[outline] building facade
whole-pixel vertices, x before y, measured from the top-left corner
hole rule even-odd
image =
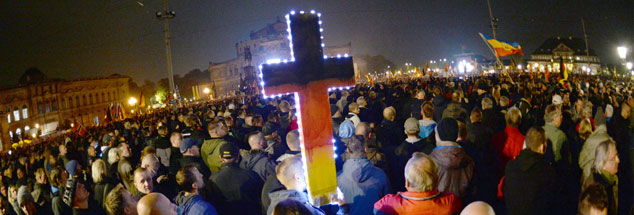
[[[597,74],[601,69],[600,59],[592,49],[588,48],[588,53],[586,53],[586,45],[584,40],[580,38],[568,37],[569,38],[555,37],[547,40],[531,54],[530,59],[526,62],[536,71],[544,72],[547,68],[551,72],[559,72],[561,58],[563,58],[564,64],[567,70],[574,73],[578,73]]]
[[[256,67],[264,63],[268,60],[275,59],[291,59],[286,22],[282,22],[279,18],[274,23],[270,24],[263,28],[250,33],[249,40],[239,42],[235,44],[236,52],[236,58],[218,63],[210,63],[209,68],[211,75],[212,83],[216,96],[223,96],[239,90],[240,86],[240,76],[245,76],[243,67],[248,66],[244,56],[250,51],[252,58],[251,65]],[[326,46],[324,50],[325,55],[332,56],[347,54],[351,53],[351,43],[341,46]]]
[[[129,87],[128,82],[130,78],[119,75],[114,75],[106,77],[65,80],[57,79],[49,79],[38,70],[30,69],[25,72],[20,79],[18,86],[4,89],[0,89],[0,136],[0,144],[2,152],[8,150],[12,144],[24,139],[31,139],[37,136],[50,134],[58,130],[70,128],[75,123],[80,123],[85,126],[98,125],[103,123],[106,108],[112,103],[120,103],[124,104],[128,96]]]

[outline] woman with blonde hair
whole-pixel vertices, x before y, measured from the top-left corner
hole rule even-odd
[[[617,174],[620,161],[618,155],[616,146],[614,140],[608,139],[598,144],[595,150],[595,158],[591,168],[591,175],[587,176],[583,181],[583,186],[584,188],[593,183],[597,183],[604,187],[608,195],[608,214],[617,214],[618,200],[618,179]]]
[[[111,190],[115,187],[108,175],[105,162],[101,159],[96,159],[93,163],[91,167],[91,174],[94,185],[93,189],[91,193],[93,194],[93,198],[98,204],[100,206],[105,210],[104,204],[105,198],[109,192]]]

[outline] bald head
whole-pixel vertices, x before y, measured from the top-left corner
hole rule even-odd
[[[459,214],[462,215],[495,215],[495,213],[491,206],[485,202],[481,201],[477,201],[472,203],[465,207],[463,211]]]
[[[355,135],[361,135],[367,138],[368,138],[368,134],[370,133],[370,128],[367,122],[361,122],[356,126],[355,131]]]
[[[137,207],[137,211],[139,215],[176,215],[177,213],[176,209],[176,205],[172,204],[167,197],[160,193],[150,193],[139,200]]]

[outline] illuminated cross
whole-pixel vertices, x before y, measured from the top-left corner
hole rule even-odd
[[[326,197],[336,191],[337,184],[332,137],[332,127],[329,100],[327,91],[334,87],[348,87],[354,85],[354,72],[352,58],[345,53],[344,57],[329,58],[322,52],[325,46],[322,42],[320,14],[314,11],[306,12],[302,11],[298,13],[292,11],[286,15],[287,20],[291,53],[291,60],[273,64],[262,65],[262,76],[263,93],[266,97],[294,93],[295,103],[299,113],[298,120],[303,159],[309,195],[313,200],[319,197]]]

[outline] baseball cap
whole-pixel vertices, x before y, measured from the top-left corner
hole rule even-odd
[[[419,124],[418,120],[412,117],[411,117],[406,120],[404,125],[405,131],[411,134],[414,134],[419,132],[420,131]]]
[[[188,149],[195,145],[200,146],[198,145],[202,145],[201,144],[200,140],[198,140],[194,138],[184,138],[182,142],[181,143],[180,148],[179,146],[181,153],[182,153],[186,152]]]
[[[238,156],[239,150],[237,147],[230,143],[226,143],[222,145],[221,144],[219,151],[222,158],[227,159],[231,159]]]

